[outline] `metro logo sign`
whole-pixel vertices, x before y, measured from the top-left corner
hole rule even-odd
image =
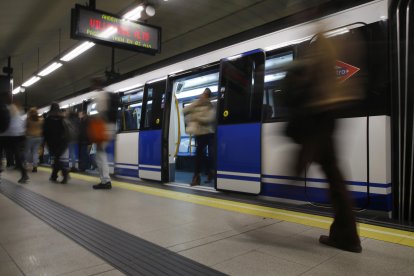
[[[336,59],[335,66],[335,67],[337,78],[340,82],[343,82],[348,79],[359,71],[361,69],[356,67],[341,61],[337,60]]]

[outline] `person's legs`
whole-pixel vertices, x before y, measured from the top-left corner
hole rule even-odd
[[[106,151],[105,151],[107,143],[101,143],[103,144],[97,145],[96,157],[96,161],[98,169],[101,182],[100,184],[96,185],[93,186],[94,189],[110,189],[111,187],[111,179],[109,175],[109,167],[107,159]]]
[[[50,152],[53,156],[52,173],[50,179],[50,181],[55,182],[57,181],[59,168],[60,166],[60,155],[58,155],[56,151],[52,150]]]
[[[31,139],[33,140],[31,150],[32,152],[32,156],[33,172],[37,172],[37,168],[39,160],[39,148],[42,142],[42,138],[40,137],[36,137]]]
[[[361,252],[360,240],[357,232],[356,221],[352,208],[351,199],[348,190],[347,192],[345,181],[337,164],[335,153],[334,145],[332,137],[328,137],[321,141],[319,148],[321,152],[319,156],[319,162],[329,182],[329,189],[332,207],[334,212],[334,220],[330,228],[329,237],[322,236],[320,240],[323,243],[349,251],[356,252]]]
[[[200,179],[201,165],[203,158],[204,154],[203,154],[205,149],[207,145],[207,142],[206,135],[200,135],[195,137],[196,141],[197,148],[196,149],[196,153],[195,168],[193,178],[191,184],[192,186],[201,184],[200,183]]]
[[[90,167],[89,164],[88,166],[89,162],[88,145],[86,144],[80,143],[79,146],[79,168],[82,172]]]
[[[17,136],[11,138],[11,142],[15,158],[16,167],[21,173],[21,177],[18,182],[21,183],[26,183],[29,178],[28,178],[26,170],[23,164],[24,156],[25,141],[25,137],[23,136]]]

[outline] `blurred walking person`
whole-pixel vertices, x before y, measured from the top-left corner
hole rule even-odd
[[[50,155],[52,155],[54,161],[52,167],[52,172],[49,180],[57,184],[58,174],[60,170],[62,173],[63,179],[61,182],[62,184],[66,184],[69,178],[69,173],[61,160],[62,156],[68,147],[68,138],[65,129],[63,119],[64,121],[64,116],[61,111],[58,103],[54,102],[51,105],[49,113],[44,122],[43,129],[43,133],[46,145],[47,145]]]
[[[37,168],[39,160],[39,148],[42,142],[43,132],[42,134],[43,128],[43,118],[39,117],[37,109],[33,107],[29,109],[26,120],[26,147],[25,149],[26,163],[29,163],[31,161],[33,167],[31,172],[37,172]]]
[[[25,185],[29,179],[26,169],[24,165],[24,159],[25,137],[25,123],[20,110],[14,103],[8,106],[10,114],[10,121],[8,129],[2,133],[2,137],[1,142],[3,148],[9,148],[12,152],[15,159],[15,164],[16,168],[20,171],[21,176],[18,182]]]
[[[106,151],[109,141],[112,140],[115,135],[116,129],[116,124],[119,100],[117,93],[110,93],[102,89],[102,81],[98,79],[94,79],[94,87],[98,90],[100,90],[98,97],[96,99],[97,109],[98,113],[88,126],[93,129],[88,130],[90,134],[91,141],[96,144],[96,163],[98,168],[100,180],[100,184],[93,185],[93,189],[112,189],[111,179],[109,173],[109,166]]]
[[[203,93],[199,96],[198,100],[194,102],[183,110],[187,126],[186,127],[186,131],[188,134],[195,135],[196,145],[196,160],[194,174],[192,179],[191,186],[200,185],[201,177],[200,175],[201,171],[201,167],[204,155],[207,148],[208,152],[206,165],[208,173],[208,177],[206,183],[210,182],[213,178],[214,174],[213,165],[214,122],[215,118],[215,113],[213,105],[210,101],[211,92],[210,88],[206,88]]]
[[[288,105],[291,109],[291,113],[285,133],[301,146],[298,156],[295,169],[298,176],[313,162],[318,163],[328,179],[330,198],[334,213],[334,220],[330,228],[329,236],[321,235],[318,242],[344,250],[358,253],[362,250],[357,230],[356,221],[352,208],[351,198],[346,188],[344,177],[337,163],[337,155],[333,136],[335,128],[335,113],[345,100],[339,89],[335,72],[335,50],[333,46],[323,34],[317,34],[315,42],[312,42],[304,59],[300,60],[292,65],[287,74],[286,81],[289,92]]]

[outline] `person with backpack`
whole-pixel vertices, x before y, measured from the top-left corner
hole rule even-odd
[[[98,80],[94,80],[94,85],[97,90],[100,90],[97,98],[96,99],[97,109],[98,113],[96,117],[90,121],[89,129],[91,141],[96,144],[96,161],[99,173],[100,180],[100,184],[93,185],[93,189],[111,189],[112,187],[106,150],[109,141],[114,137],[116,130],[116,124],[119,101],[119,96],[115,93],[110,93],[102,90],[102,81]],[[103,133],[93,133],[98,131]]]
[[[7,106],[10,113],[10,121],[8,127],[6,131],[2,133],[1,142],[0,148],[7,148],[11,150],[14,156],[15,160],[16,169],[20,170],[21,176],[18,182],[25,185],[29,179],[26,169],[24,165],[24,156],[25,134],[25,126],[20,109],[14,104]]]
[[[51,155],[53,156],[54,160],[52,167],[52,172],[49,180],[54,183],[57,183],[58,174],[61,170],[63,178],[61,182],[63,184],[67,184],[69,177],[69,173],[61,160],[62,156],[68,147],[69,140],[65,130],[64,117],[61,111],[58,103],[54,102],[51,105],[49,113],[44,122],[43,128],[43,132],[45,143],[47,146]]]

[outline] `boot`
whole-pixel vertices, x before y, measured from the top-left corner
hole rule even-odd
[[[193,186],[200,185],[200,175],[198,174],[193,176],[192,181],[190,185]]]

